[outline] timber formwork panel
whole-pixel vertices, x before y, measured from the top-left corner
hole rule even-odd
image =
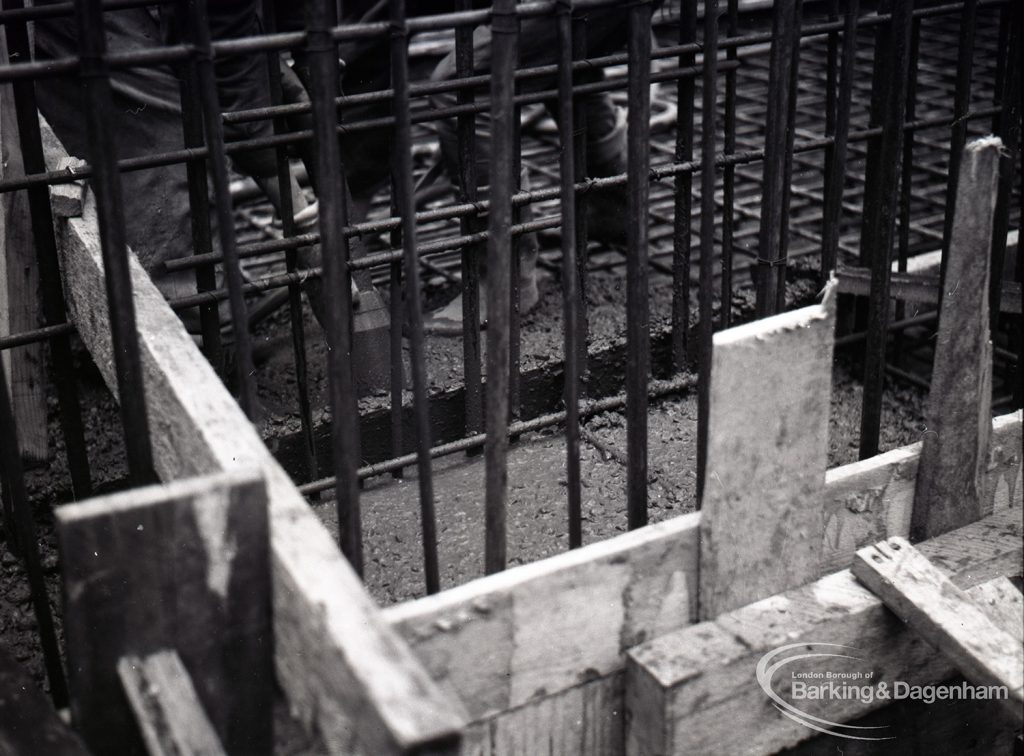
[[[331,750],[347,752],[364,736],[363,753],[384,752],[419,738],[443,738],[465,729],[466,745],[481,753],[528,752],[557,735],[565,753],[623,753],[626,652],[644,642],[685,630],[696,618],[700,514],[686,515],[556,557],[477,580],[453,590],[378,611],[331,541],[144,274],[133,262],[143,361],[150,388],[148,401],[160,474],[170,479],[237,467],[261,468],[268,479],[272,539],[277,673],[293,707],[322,731]],[[919,444],[827,472],[825,480],[825,526],[817,575],[849,566],[855,549],[879,538],[908,533]],[[998,537],[984,549],[948,538],[934,556],[938,562],[968,572],[973,580],[1013,573],[1020,560],[1021,413],[994,419],[984,509],[999,514]],[[87,201],[82,217],[59,221],[71,316],[108,380],[113,386],[99,252],[93,218]],[[401,680],[409,698],[395,699],[381,689]],[[380,705],[385,722],[359,721]],[[392,679],[381,679],[381,669],[395,669]]]

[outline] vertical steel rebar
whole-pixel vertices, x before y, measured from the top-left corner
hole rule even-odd
[[[88,497],[92,488],[90,470],[69,336],[64,334],[49,341],[51,360],[50,375],[57,392],[61,427],[64,439],[73,496],[76,500]],[[48,190],[45,185],[28,188],[30,219],[40,282],[42,312],[46,327],[67,323],[64,296]],[[28,79],[12,81],[12,87],[24,170],[26,174],[46,172],[46,168],[37,112],[34,82]],[[5,28],[10,55],[21,60],[30,60],[30,48],[26,23],[9,22]],[[24,8],[22,0],[5,1],[3,7],[12,10]]]
[[[483,390],[481,366],[480,309],[480,256],[484,251],[483,244],[473,244],[462,247],[461,254],[463,313],[463,379],[465,402],[465,435],[472,435],[482,432],[484,428]],[[464,202],[475,203],[478,199],[478,184],[475,113],[466,113],[457,118],[457,129],[460,191]],[[464,24],[455,30],[456,75],[460,78],[472,76],[474,67],[473,27]],[[460,217],[460,234],[469,235],[481,230],[481,219],[472,214]],[[457,104],[465,106],[472,105],[475,100],[473,88],[463,87],[457,91]],[[472,0],[457,0],[456,11],[472,10]]]
[[[966,143],[967,133],[967,117],[970,105],[971,79],[972,78],[977,16],[977,0],[964,0],[963,9],[960,15],[960,23],[953,109],[953,118],[950,129],[950,142],[948,164],[945,209],[943,222],[942,253],[940,265],[940,291],[944,284],[947,258],[952,231],[955,201],[957,189],[962,151]]]
[[[796,127],[796,110],[799,97],[799,67],[801,44],[801,29],[803,0],[796,0],[794,14],[794,23],[790,31],[792,42],[792,53],[788,86],[790,94],[786,119],[785,156],[782,185],[782,219],[780,231],[778,260],[774,268],[776,283],[776,293],[775,312],[785,310],[786,281],[789,241],[789,221],[792,189],[793,155]]]
[[[296,282],[288,286],[289,320],[296,374],[296,390],[307,476],[312,481],[319,476],[311,409],[301,286]],[[282,230],[286,238],[295,236],[297,232],[291,186],[292,179],[287,148],[279,145],[275,150]],[[280,54],[277,50],[267,53],[269,93],[272,106],[284,103]],[[274,0],[263,0],[263,23],[266,33],[273,34],[276,30],[276,16]],[[286,272],[293,273],[297,270],[298,250],[291,249],[285,252]],[[287,118],[279,115],[273,118],[274,133],[278,135],[288,133]]]
[[[1003,73],[999,78],[999,94],[1001,109],[994,121],[994,132],[1003,140],[1004,150],[1000,162],[997,200],[995,208],[990,272],[990,333],[995,334],[999,326],[1002,288],[1010,210],[1016,171],[1014,156],[1019,153],[1021,140],[1021,26],[1024,21],[1020,3],[1011,3],[1003,8],[1002,26],[1006,29]],[[1018,262],[1021,257],[1021,241],[1018,236]],[[1018,365],[1024,361],[1024,354],[1018,353]],[[1015,390],[1019,393],[1021,387],[1017,386]]]
[[[510,288],[509,352],[509,417],[511,423],[519,418],[521,409],[521,369],[521,279],[522,253],[525,241],[522,234],[512,236],[511,246],[509,284]],[[522,187],[523,166],[522,153],[521,106],[515,102],[511,115],[511,121],[515,126],[512,137],[513,143],[513,193],[517,193]],[[514,226],[521,222],[523,213],[522,206],[512,205],[512,222]],[[513,99],[518,90],[517,84],[513,81]],[[513,436],[511,440],[516,441],[517,437]],[[516,15],[516,24],[520,23]]]
[[[627,196],[628,217],[627,240],[627,306],[626,419],[628,467],[627,472],[627,503],[628,525],[631,530],[646,525],[648,520],[647,386],[650,369],[648,265],[650,116],[651,3],[641,0],[630,5],[628,33]]]
[[[1015,4],[1007,3],[1000,10],[1000,20],[996,48],[998,52],[1010,51],[1009,37],[1013,15],[1012,10]],[[994,92],[996,105],[1000,104],[1000,96],[1005,82],[1004,77],[1011,62],[1007,55],[997,55],[994,77]],[[999,113],[993,115],[992,124],[992,129],[995,133],[999,119]]]
[[[880,57],[875,66],[872,96],[872,125],[882,127],[882,134],[869,140],[865,176],[864,212],[861,239],[862,253],[870,263],[871,275],[859,454],[862,459],[878,454],[882,398],[885,371],[889,305],[890,266],[898,192],[900,160],[906,109],[905,104],[911,28],[912,0],[891,0],[891,22],[879,28],[875,50]]]
[[[511,201],[512,189],[519,181],[515,171],[514,141],[518,124],[513,122],[514,69],[516,65],[519,22],[516,13],[516,0],[495,0],[492,11],[492,34],[493,40],[490,94],[492,119],[489,223],[487,293],[487,373],[485,466],[486,470],[485,519],[485,571],[489,574],[504,570],[507,557],[506,512],[507,505],[507,464],[509,412],[510,271],[512,210]]]
[[[432,594],[440,590],[436,522],[431,465],[431,431],[427,393],[427,379],[424,334],[421,307],[420,278],[417,274],[418,258],[416,246],[415,202],[413,192],[412,140],[408,70],[408,32],[406,24],[405,0],[390,0],[391,68],[395,121],[393,151],[393,179],[401,223],[402,239],[406,276],[406,308],[408,316],[414,408],[417,443],[417,463],[424,556],[424,570],[427,594]]]
[[[5,501],[4,519],[13,514],[18,549],[23,560],[29,584],[31,597],[52,700],[57,708],[63,708],[68,703],[68,692],[57,639],[40,561],[37,537],[30,503],[26,492],[15,417],[12,408],[2,356],[0,356],[0,428],[7,438],[0,438],[0,479]]]
[[[251,341],[248,325],[248,316],[243,291],[243,280],[234,229],[233,206],[230,195],[227,161],[224,149],[224,134],[213,62],[206,0],[189,0],[189,26],[190,39],[195,47],[196,72],[198,77],[200,104],[203,116],[209,160],[209,170],[212,178],[222,256],[232,318],[237,380],[240,406],[251,421],[255,418],[256,401]]]
[[[899,216],[897,250],[898,272],[906,273],[909,254],[910,236],[910,227],[912,216],[914,154],[915,131],[904,131],[902,151],[902,172],[900,183]],[[912,20],[906,101],[906,122],[912,122],[916,117],[917,75],[920,41],[920,19],[916,18]],[[902,346],[904,335],[902,330],[896,332],[894,340],[897,362],[903,353]],[[905,316],[905,303],[900,300],[895,303],[895,320],[900,322]]]
[[[728,328],[731,324],[731,315],[733,280],[733,234],[735,191],[735,164],[727,163],[723,170],[722,250],[720,328]],[[725,88],[724,153],[726,157],[734,153],[736,148],[736,83],[737,69],[729,68],[725,75]],[[738,36],[738,0],[727,0],[727,33],[729,37]],[[727,60],[731,62],[739,60],[737,47],[733,45],[727,50]]]
[[[586,192],[575,192],[575,227],[576,255],[579,298],[577,321],[578,334],[577,338],[578,364],[581,391],[585,391],[588,371],[588,349],[589,317],[587,309],[588,273],[588,222],[587,217],[588,197]],[[572,147],[573,151],[574,177],[577,183],[582,182],[587,174],[587,118],[583,98],[574,95],[573,130]],[[587,58],[587,17],[574,15],[572,31],[573,60],[581,60]]]
[[[105,57],[105,33],[100,0],[82,0],[74,5],[79,43],[79,75],[83,84],[87,131],[93,177],[92,187],[95,198],[106,284],[109,318],[120,408],[130,478],[135,487],[156,482],[150,437],[127,246],[125,240],[124,210],[110,115],[114,112],[108,69]]]
[[[713,263],[714,249],[716,134],[717,115],[718,31],[719,0],[706,0],[705,5],[703,51],[704,57],[702,91],[700,267],[699,310],[698,426],[697,461],[697,501],[700,502],[704,490],[708,440],[708,428],[710,412],[710,387],[713,325],[712,318]]]
[[[787,181],[792,162],[792,125],[791,114],[796,95],[793,85],[794,59],[798,48],[799,0],[779,0],[773,7],[773,19],[765,139],[765,152],[757,266],[757,317],[765,317],[778,311],[780,282],[777,268],[785,268],[784,239],[788,230],[788,196]]]
[[[824,172],[823,198],[828,189],[828,179],[834,171],[836,145],[835,140],[837,121],[838,99],[838,82],[840,31],[829,32],[827,40],[827,50],[825,88],[825,136],[833,139],[832,143],[825,146],[824,154]],[[833,23],[839,19],[840,5],[839,0],[829,0],[828,20]],[[828,279],[831,271],[825,267],[825,257],[822,253],[819,263],[819,285],[824,286]]]
[[[579,314],[581,307],[576,252],[576,203],[573,135],[575,120],[575,107],[573,93],[573,25],[571,0],[557,0],[555,8],[559,49],[558,68],[560,159],[560,183],[562,278],[564,321],[564,401],[566,409],[566,455],[569,547],[574,549],[582,545],[582,505],[579,436]]]
[[[821,271],[824,278],[836,269],[841,226],[842,206],[847,160],[847,149],[853,82],[856,75],[856,31],[859,12],[859,0],[848,0],[844,20],[839,89],[836,105],[834,140],[830,161],[826,165],[822,218],[822,232]]]
[[[352,299],[348,240],[341,231],[348,223],[347,195],[338,142],[338,117],[335,101],[339,91],[338,52],[331,31],[338,21],[335,0],[315,0],[309,4],[306,51],[310,67],[313,128],[316,147],[319,200],[319,218],[323,272],[323,286],[327,295],[326,327],[330,404],[332,419],[332,465],[336,477],[335,490],[341,548],[358,574],[362,575],[363,565],[360,503],[357,469],[359,457],[358,411],[352,366]]]
[[[1011,331],[1011,342],[1018,356],[1013,383],[1013,405],[1019,408],[1024,406],[1024,316],[1018,316],[1016,328]],[[1024,237],[1024,190],[1018,193],[1018,223],[1017,227],[1018,235],[1018,252],[1016,259],[1014,274],[1016,282],[1024,288],[1024,255],[1020,254],[1020,239]],[[1019,149],[1020,137],[1018,133],[1017,168],[1017,176],[1024,176],[1024,150]],[[1020,81],[1020,73],[1017,80]]]
[[[690,320],[690,272],[692,252],[692,195],[693,171],[676,173],[674,184],[673,260],[672,266],[673,282],[672,317],[672,363],[674,371],[679,372],[686,369],[689,356],[688,347]],[[690,75],[677,80],[677,122],[674,159],[677,163],[692,162],[694,151],[695,78]],[[683,2],[681,6],[679,41],[682,45],[696,44],[697,27],[697,2]],[[679,68],[684,69],[695,65],[695,53],[682,53],[678,60]]]
[[[391,327],[389,333],[390,374],[389,378],[390,398],[390,443],[391,453],[394,458],[402,456],[404,451],[403,395],[405,379],[402,328],[404,317],[403,260],[395,260],[389,264],[389,308]],[[391,247],[396,250],[401,244],[401,226],[391,231],[390,238]],[[395,218],[400,211],[395,201],[397,190],[392,179],[391,193],[392,197],[390,213]],[[404,479],[404,469],[400,467],[393,471],[392,476],[397,479]]]
[[[188,189],[193,253],[197,255],[213,252],[212,243],[206,161],[199,156],[185,160]],[[190,149],[205,147],[202,117],[197,106],[199,95],[198,74],[194,57],[179,65],[179,87],[182,115],[183,146]],[[203,352],[213,367],[224,377],[224,365],[220,327],[219,307],[215,301],[199,306],[200,325]],[[198,266],[195,271],[197,292],[217,290],[215,267],[211,264]],[[189,9],[187,0],[176,0],[174,18],[177,36],[181,39],[187,39],[189,35],[188,25]]]

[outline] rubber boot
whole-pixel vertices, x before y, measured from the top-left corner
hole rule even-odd
[[[587,196],[587,226],[589,239],[606,244],[625,246],[627,241],[628,206],[625,184],[591,192]],[[623,174],[627,169],[627,131],[625,109],[616,108],[615,125],[609,133],[594,141],[587,140],[587,176],[599,178]]]

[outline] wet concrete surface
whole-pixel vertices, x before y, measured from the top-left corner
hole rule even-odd
[[[508,460],[508,550],[510,566],[548,557],[568,549],[564,436],[557,430],[524,436],[512,446]],[[368,589],[382,605],[424,596],[418,483],[412,467],[400,482],[384,475],[368,481],[361,499],[363,511],[365,578]],[[436,461],[433,469],[442,588],[449,588],[483,575],[484,511],[484,464],[482,456],[468,458],[460,454]],[[696,461],[696,397],[692,394],[653,402],[648,419],[649,447],[649,519],[653,523],[695,510]],[[582,423],[581,458],[584,544],[599,541],[625,531],[626,443],[625,416],[620,412],[606,412]],[[838,361],[833,377],[829,453],[829,467],[856,461],[861,390],[845,360]],[[891,387],[885,398],[881,448],[888,449],[917,441],[924,428],[922,419],[923,397],[917,390]],[[315,503],[313,509],[336,535],[337,517],[334,501]]]
[[[509,457],[508,515],[509,565],[522,564],[566,551],[568,538],[565,442],[560,428],[525,435],[512,445]],[[412,467],[400,482],[384,475],[367,481],[361,500],[363,518],[365,578],[372,595],[383,605],[424,595],[418,481]],[[433,464],[442,587],[446,589],[483,575],[484,511],[484,458],[458,454],[436,460]],[[652,402],[648,419],[649,519],[654,522],[694,510],[696,474],[696,396],[691,393]],[[606,539],[626,529],[625,493],[627,460],[625,418],[623,412],[606,412],[587,419],[581,426],[581,458],[584,543]],[[524,320],[522,334],[524,371],[560,365],[562,352],[561,299],[556,279],[543,281],[541,305]],[[856,365],[840,357],[834,373],[829,465],[842,464],[856,460],[861,390]],[[625,294],[620,277],[610,273],[595,276],[590,292],[591,349],[624,344]],[[890,384],[884,407],[882,449],[916,441],[921,429],[922,392]],[[428,351],[428,369],[435,398],[461,381],[461,346],[457,339],[431,338]],[[654,337],[670,322],[671,280],[657,275],[651,279],[651,321]],[[790,307],[813,303],[817,286],[797,269],[787,290]],[[749,319],[752,302],[750,287],[742,287],[734,300],[734,318]],[[314,510],[336,534],[337,514],[333,500],[314,503]],[[623,383],[607,383],[607,393],[620,393]]]

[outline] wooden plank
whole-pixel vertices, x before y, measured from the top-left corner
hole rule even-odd
[[[621,756],[624,752],[624,727],[623,674],[619,672],[606,677],[597,678],[552,695],[532,700],[521,706],[471,724],[467,729],[461,756]]]
[[[189,671],[208,716],[228,751],[269,754],[272,744],[273,684],[266,486],[256,474],[234,472],[134,490],[63,507],[56,512],[64,585],[64,622],[73,720],[91,749],[100,753],[125,752],[142,745],[136,738],[133,716],[122,695],[117,665],[122,656],[148,654],[166,648],[176,649]]]
[[[820,575],[850,567],[857,549],[893,535],[907,536],[909,532],[921,443],[890,451],[871,458],[829,470],[826,475],[824,542]],[[993,419],[986,475],[985,494],[982,510],[986,516],[1011,506],[1019,506],[1022,499],[1022,414],[1018,411]]]
[[[765,655],[787,646],[833,654],[833,647],[815,647],[819,644],[840,644],[857,650],[847,652],[860,660],[830,659],[824,668],[820,659],[797,660],[784,669],[803,674],[824,671],[872,673],[874,680],[903,681],[910,685],[934,685],[954,676],[954,666],[895,618],[880,601],[845,569],[811,583],[650,641],[628,652],[626,687],[627,752],[670,754],[699,753],[773,753],[814,736],[816,732],[779,712],[758,683],[757,667]],[[920,545],[920,549],[962,589],[999,575],[1022,573],[1022,509],[1018,506]],[[885,699],[800,700],[801,710],[832,722],[846,723],[885,705]],[[773,680],[772,688],[783,698],[792,694],[792,681],[783,670]]]
[[[891,275],[890,290],[891,300],[938,306],[940,300],[939,276],[934,274],[904,273],[894,271]],[[870,270],[865,267],[840,268],[836,273],[839,293],[866,296],[870,294]],[[1000,312],[1014,314],[1022,314],[1022,292],[1020,283],[1012,281],[1003,281],[1000,302]]]
[[[384,609],[384,617],[405,638],[438,683],[452,696],[461,698],[476,721],[575,686],[587,670],[603,676],[625,668],[623,652],[634,645],[689,625],[695,618],[700,513],[694,513],[471,582],[442,593]],[[858,463],[829,471],[826,477],[826,522],[817,577],[849,567],[857,548],[891,534],[907,535],[919,443]],[[1021,506],[1021,412],[994,419],[989,471],[989,499],[995,512]],[[568,611],[559,594],[568,590],[591,599],[583,610]]]
[[[835,310],[834,284],[829,285],[822,304],[746,324],[715,334],[712,361],[708,454],[702,505],[699,608],[700,618],[708,618],[811,580],[818,576],[823,520],[821,501],[825,486]]]
[[[0,334],[18,333],[35,329],[41,325],[38,297],[39,284],[27,191],[0,193]],[[45,462],[49,457],[46,393],[46,361],[45,345],[40,343],[23,346],[8,352],[8,376],[14,413],[17,419],[19,447],[24,458],[31,462]],[[23,176],[24,168],[20,149],[12,86],[0,83],[0,179]],[[0,67],[8,61],[5,37],[0,33]]]
[[[4,647],[0,645],[0,756],[24,756],[28,754],[46,754],[50,756],[88,756],[88,752],[80,739],[60,717],[50,701],[21,664],[17,663]]]
[[[401,753],[422,746],[455,747],[465,715],[459,700],[444,696],[400,637],[382,620],[380,612],[328,533],[268,450],[134,257],[130,262],[154,456],[158,474],[164,481],[229,470],[259,470],[267,484],[270,506],[273,591],[274,647],[277,677],[294,711],[308,727],[317,727],[326,737],[344,722],[361,738],[369,754]],[[87,193],[82,216],[58,223],[62,267],[69,303],[69,313],[111,390],[116,393],[103,274],[93,198]]]
[[[164,650],[142,657],[134,656],[122,657],[117,666],[117,671],[150,756],[177,756],[181,754],[192,754],[196,756],[223,756],[225,752],[218,737],[199,702],[197,693],[187,671],[175,651]]]
[[[1000,577],[977,586],[969,592],[976,605],[983,611],[996,626],[1001,628],[1020,643],[1024,643],[1024,593],[1006,577]]]
[[[932,379],[925,415],[928,431],[924,436],[911,525],[911,541],[922,541],[983,517],[984,477],[990,427],[992,351],[989,330],[989,263],[1002,141],[994,136],[971,142],[963,151],[946,273]]]
[[[696,575],[699,514],[689,514],[537,562],[495,574],[432,596],[384,609],[385,618],[404,636],[437,681],[454,696],[460,696],[475,721],[573,687],[586,680],[622,670],[624,649],[691,622],[695,615]]]
[[[945,654],[966,678],[978,685],[1006,687],[1010,695],[1005,701],[1007,709],[1018,716],[1018,725],[1024,721],[1024,648],[1011,633],[999,626],[942,572],[903,538],[893,537],[859,551],[852,567],[853,574],[879,597],[908,626]]]

